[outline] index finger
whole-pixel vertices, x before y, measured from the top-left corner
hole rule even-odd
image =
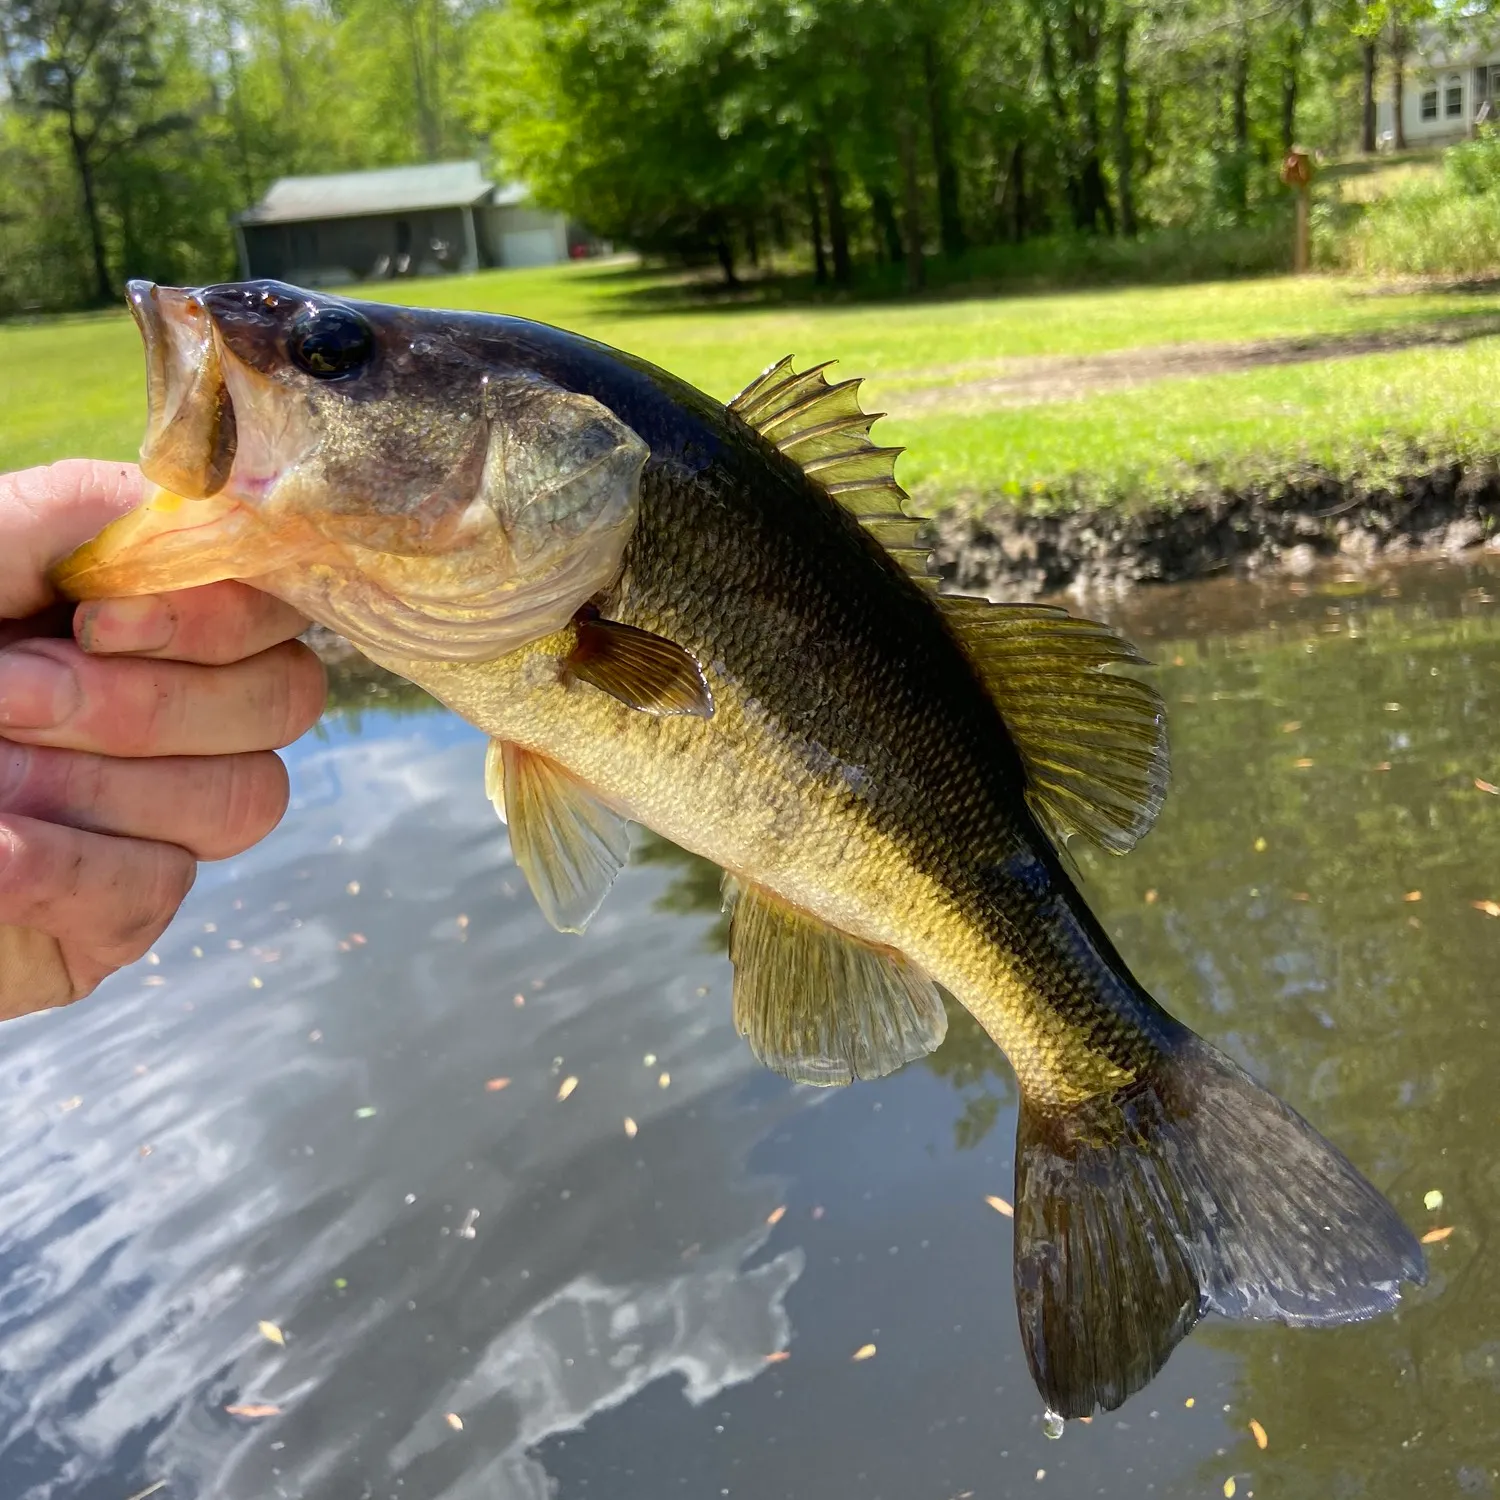
[[[46,579],[47,569],[74,548],[98,533],[107,523],[137,506],[142,500],[142,477],[136,465],[76,458],[0,476],[0,612],[0,619],[23,619],[40,611],[56,598]]]

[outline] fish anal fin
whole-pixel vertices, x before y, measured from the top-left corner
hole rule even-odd
[[[662,716],[685,715],[709,718],[714,710],[712,696],[698,662],[684,649],[667,639],[629,625],[599,617],[585,617],[576,622],[576,645],[566,661],[569,674],[611,695],[635,709]]]
[[[995,604],[972,598],[939,596],[938,605],[1004,719],[1026,767],[1028,799],[1036,815],[1060,842],[1076,832],[1114,853],[1126,853],[1153,825],[1165,797],[1170,772],[1164,702],[1151,685],[1106,669],[1114,666],[1144,664],[1136,649],[1102,624],[1072,616],[1058,607],[1029,604]]]
[[[1015,1286],[1022,1338],[1031,1372],[1049,1408],[1067,1418],[1113,1409],[1151,1379],[1204,1312],[1302,1325],[1328,1325],[1367,1319],[1396,1305],[1401,1281],[1424,1282],[1425,1268],[1417,1241],[1382,1195],[1303,1119],[1200,1039],[1185,1033],[1126,1089],[1056,1113],[1023,1096],[1018,1120],[1014,1230]]]
[[[900,955],[853,939],[758,887],[725,876],[725,906],[732,912],[728,950],[734,967],[733,1006],[735,1024],[761,1062],[794,1081],[823,1086],[882,1076],[937,1048],[946,1033],[947,1013],[935,984]]]
[[[928,549],[916,545],[916,532],[922,522],[903,513],[907,494],[895,477],[895,464],[904,449],[875,445],[869,432],[881,414],[864,412],[859,403],[859,379],[829,384],[824,374],[831,361],[797,373],[789,356],[772,365],[728,403],[728,409],[750,425],[867,527],[915,580],[932,587]]]
[[[629,852],[629,823],[564,770],[545,757],[508,742],[501,747],[503,798],[513,853],[548,921],[560,931],[582,932],[601,904]]]

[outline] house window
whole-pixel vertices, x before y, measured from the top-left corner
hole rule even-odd
[[[1436,88],[1423,90],[1421,97],[1420,112],[1422,121],[1434,121],[1438,119],[1438,92]]]
[[[1458,78],[1450,78],[1446,89],[1445,100],[1445,113],[1447,118],[1455,118],[1461,116],[1463,108],[1462,97],[1462,83]]]

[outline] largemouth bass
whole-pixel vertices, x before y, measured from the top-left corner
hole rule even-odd
[[[1419,1245],[1381,1194],[1302,1118],[1166,1012],[1134,978],[1072,881],[1059,842],[1075,834],[1123,852],[1151,826],[1167,784],[1162,704],[1152,689],[1118,669],[1141,659],[1106,628],[1048,607],[944,598],[932,584],[893,469],[897,450],[875,446],[854,383],[774,365],[726,407],[656,368],[578,336],[516,318],[398,309],[258,282],[184,291],[133,283],[129,295],[147,343],[150,417],[141,467],[161,489],[57,568],[58,587],[77,598],[155,591],[236,576],[281,595],[490,734],[487,782],[534,892],[556,926],[581,931],[626,857],[632,819],[725,868],[736,1023],[761,1059],[793,1079],[823,1085],[882,1075],[935,1048],[944,1036],[943,989],[965,1005],[1013,1063],[1021,1093],[1015,1169],[1014,1276],[1023,1346],[1048,1408],[1068,1418],[1115,1407],[1146,1383],[1204,1313],[1329,1325],[1379,1314],[1426,1274]]]

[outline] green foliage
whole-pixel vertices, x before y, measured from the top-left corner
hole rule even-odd
[[[1471,194],[1495,193],[1500,187],[1500,129],[1488,122],[1479,128],[1474,138],[1459,144],[1446,153],[1443,165],[1448,184],[1457,192]]]

